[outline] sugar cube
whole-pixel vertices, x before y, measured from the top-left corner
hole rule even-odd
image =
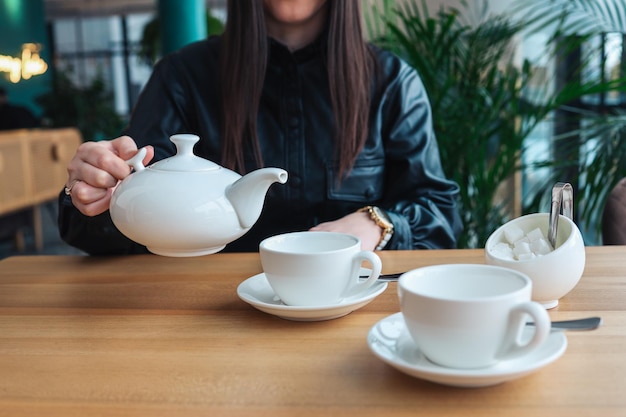
[[[513,250],[509,244],[504,242],[499,242],[493,247],[493,251],[498,257],[509,260],[514,260],[514,257]]]
[[[541,239],[545,239],[545,237],[543,233],[540,228],[535,228],[526,235],[531,242]]]
[[[530,247],[531,251],[536,254],[539,255],[544,255],[552,251],[552,248],[550,244],[546,239],[542,238],[531,242]]]
[[[534,258],[538,256],[531,252],[529,253],[525,253],[518,255],[517,260],[526,260]]]
[[[504,239],[493,246],[493,253],[501,258],[511,260],[527,260],[539,256],[547,254],[553,250],[553,249],[540,228],[535,228],[526,234],[520,227],[513,225],[509,225],[503,230]]]
[[[527,254],[531,254],[532,252],[530,247],[530,243],[520,240],[514,244],[513,251],[514,255],[519,259],[520,255]]]
[[[524,237],[524,233],[522,229],[516,226],[512,225],[506,228],[505,227],[504,233],[505,239],[511,244],[515,243],[515,242]]]

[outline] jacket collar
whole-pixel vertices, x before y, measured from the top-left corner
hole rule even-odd
[[[269,46],[270,62],[275,62],[281,64],[287,64],[292,63],[299,64],[318,59],[325,54],[328,36],[328,32],[324,31],[314,42],[302,48],[292,52],[283,44],[273,38],[269,38]]]

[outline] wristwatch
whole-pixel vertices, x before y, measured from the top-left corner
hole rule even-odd
[[[358,212],[368,212],[371,218],[383,231],[381,238],[377,245],[375,249],[378,250],[382,250],[387,244],[391,238],[393,234],[394,230],[394,226],[389,217],[383,210],[378,207],[374,206],[367,206],[358,210]]]

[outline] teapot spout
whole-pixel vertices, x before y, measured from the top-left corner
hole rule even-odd
[[[225,191],[226,198],[230,201],[238,216],[239,222],[242,228],[246,229],[251,227],[258,219],[261,213],[267,191],[272,184],[276,182],[283,184],[287,181],[288,175],[285,170],[278,168],[261,168],[247,174],[228,186]]]

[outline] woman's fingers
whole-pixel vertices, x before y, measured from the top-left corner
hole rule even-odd
[[[134,141],[129,136],[123,136],[110,141],[92,142],[86,142],[80,145],[75,155],[68,165],[68,181],[66,185],[66,192],[71,196],[73,204],[82,213],[89,216],[94,216],[108,210],[113,189],[117,186],[118,182],[128,176],[131,172],[131,168],[125,161],[137,153],[137,147]],[[148,163],[154,157],[154,150],[153,146],[148,146],[144,164]]]

